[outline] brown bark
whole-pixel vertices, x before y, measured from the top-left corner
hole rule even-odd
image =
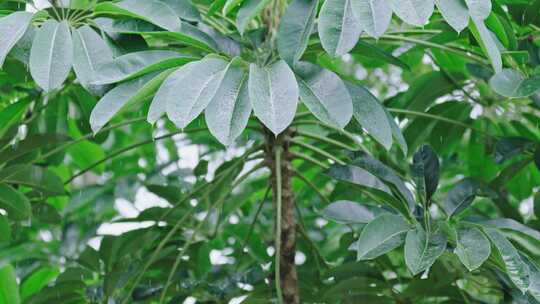
[[[281,198],[282,206],[281,219],[281,223],[275,223],[281,225],[281,246],[280,273],[281,287],[283,294],[283,302],[287,304],[295,304],[300,303],[299,294],[297,273],[295,264],[296,242],[295,204],[291,180],[292,174],[289,151],[289,144],[287,140],[290,132],[286,131],[276,138],[270,131],[266,130],[266,145],[265,149],[266,155],[266,160],[271,171],[271,179],[273,190],[274,204],[276,204],[277,192],[275,152],[277,148],[282,148],[281,175],[282,187]]]

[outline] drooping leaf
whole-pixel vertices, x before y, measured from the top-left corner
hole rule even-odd
[[[331,57],[335,57],[343,55],[349,52],[355,45],[360,37],[361,29],[352,11],[351,2],[354,0],[328,0],[323,3],[319,16],[318,30],[322,46]]]
[[[20,304],[21,300],[19,294],[19,289],[15,272],[14,268],[8,264],[0,267],[0,303],[7,304]]]
[[[31,296],[37,293],[45,287],[52,281],[60,274],[60,270],[56,267],[49,266],[45,266],[36,270],[27,277],[22,281],[20,290],[21,298],[23,301],[27,299]]]
[[[221,72],[223,76],[214,96],[205,111],[205,118],[210,131],[223,145],[231,145],[238,136],[240,135],[247,125],[252,108],[249,98],[248,85],[248,76],[238,62],[239,61],[234,59],[225,70]]]
[[[74,58],[73,67],[78,79],[83,86],[87,88],[91,88],[90,84],[93,82],[97,70],[100,65],[113,61],[113,54],[103,39],[90,26],[83,26],[73,31]]]
[[[144,51],[131,53],[117,57],[111,61],[103,63],[98,66],[92,83],[97,85],[108,84],[130,80],[155,71],[162,70],[185,64],[196,59],[195,57],[182,55],[174,51],[154,50]]]
[[[384,211],[380,208],[369,205],[361,204],[352,201],[340,200],[332,203],[324,208],[321,212],[322,215],[327,218],[334,221],[347,224],[366,224],[372,221],[377,216]]]
[[[526,138],[516,137],[506,137],[508,138],[503,138],[498,141],[495,145],[495,149],[494,154],[496,163],[501,164],[508,160],[512,159],[514,157],[519,155],[524,152],[527,148],[532,147],[534,143]]]
[[[442,206],[446,213],[450,217],[456,215],[471,205],[479,191],[482,186],[479,182],[473,179],[467,178],[457,183],[448,193],[446,198]]]
[[[371,36],[376,37],[376,38],[382,36],[389,26],[392,18],[392,8],[387,0],[357,0],[352,2],[353,12],[356,16],[362,30],[363,30]]]
[[[244,0],[226,0],[223,2],[225,2],[222,8],[222,13],[225,17],[226,16],[238,6],[244,2]]]
[[[7,131],[14,125],[19,122],[22,116],[27,110],[31,102],[31,99],[27,98],[18,101],[15,103],[9,105],[0,111],[0,120],[2,123],[0,126],[0,138],[2,138]]]
[[[505,97],[512,98],[528,97],[540,91],[540,76],[533,76],[529,78],[525,78],[520,72],[512,69],[505,69],[495,74],[489,81],[490,87],[497,93]]]
[[[389,187],[378,178],[369,172],[359,167],[351,165],[333,165],[327,172],[328,175],[335,179],[355,185],[360,187],[380,200],[380,202],[389,205],[397,211],[406,216],[409,214],[408,206],[395,197]]]
[[[359,58],[368,60],[373,59],[383,61],[399,67],[406,70],[410,70],[410,67],[403,61],[384,49],[374,44],[367,42],[363,40],[359,40],[351,51],[351,55],[355,58]]]
[[[0,208],[6,210],[10,219],[15,220],[24,220],[29,218],[31,214],[31,209],[30,204],[28,200],[24,195],[17,191],[12,187],[5,184],[0,184]]]
[[[64,187],[61,179],[54,173],[44,168],[36,166],[26,165],[15,165],[0,169],[0,183],[5,183],[10,184],[27,186],[51,195],[59,195],[64,193]]]
[[[357,260],[368,260],[373,259],[390,251],[400,246],[405,239],[405,235],[410,228],[404,218],[398,215],[383,214],[368,223],[363,229],[357,243]]]
[[[490,15],[492,7],[491,2],[491,0],[465,0],[465,2],[468,8],[470,16],[473,18],[476,18],[480,20],[484,20]]]
[[[96,12],[100,12],[127,16],[141,19],[147,21],[173,32],[179,31],[181,27],[181,23],[179,18],[171,6],[160,0],[124,0],[116,3],[110,3],[108,2],[102,3],[96,7]]]
[[[390,125],[392,132],[393,137],[398,143],[400,148],[404,154],[405,155],[407,155],[408,151],[408,145],[403,134],[401,130],[392,116],[386,108],[383,108],[386,113],[388,121]]]
[[[171,74],[160,88],[155,97],[152,103],[157,103],[156,109],[160,108],[159,104],[165,105],[167,114],[170,120],[176,124],[179,128],[184,128],[206,108],[216,93],[218,82],[216,78],[222,76],[220,72],[227,66],[227,62],[218,58],[206,58],[197,62],[191,63]],[[153,112],[151,113],[158,113],[159,111]],[[153,117],[159,116],[153,114]]]
[[[240,34],[244,33],[249,23],[250,22],[261,13],[261,12],[270,2],[270,0],[245,0],[242,4],[241,8],[238,12],[236,22],[238,30]]]
[[[353,107],[351,98],[343,81],[337,75],[330,71],[321,68],[316,65],[306,62],[299,62],[295,67],[295,71],[297,76],[300,98],[309,110],[321,121],[339,128],[344,128],[349,122],[353,113]]]
[[[439,163],[438,156],[429,145],[424,145],[413,155],[413,163],[411,169],[412,176],[415,181],[419,197],[422,202],[429,202],[436,191],[439,183]]]
[[[119,85],[103,96],[98,102],[92,111],[90,118],[90,124],[94,133],[98,132],[102,127],[110,121],[110,119],[129,104],[134,104],[150,97],[157,91],[161,84],[171,71],[165,71],[159,74],[152,73]]]
[[[277,37],[277,46],[280,57],[287,62],[290,66],[294,66],[301,57],[306,49],[308,44],[309,37],[313,29],[318,5],[318,0],[294,0],[288,7],[280,22]]]
[[[392,129],[389,122],[384,108],[375,96],[374,96],[364,87],[347,82],[346,85],[352,99],[353,109],[353,115],[357,122],[361,124],[373,138],[388,150],[392,147]]]
[[[467,6],[463,0],[435,0],[435,3],[444,18],[452,28],[458,32],[460,32],[466,28],[468,24],[469,20],[469,14]]]
[[[528,289],[530,281],[529,280],[529,267],[524,263],[515,247],[496,229],[492,228],[485,228],[484,230],[487,235],[501,256],[505,267],[505,271],[517,288],[524,292]]]
[[[498,218],[496,219],[487,220],[481,221],[475,221],[475,222],[485,226],[490,227],[496,228],[502,232],[507,231],[514,231],[524,235],[535,239],[540,242],[540,232],[529,227],[529,226],[522,224],[517,221],[513,219],[505,218]]]
[[[488,239],[486,237],[479,229],[472,227],[463,227],[456,230],[456,238],[457,244],[454,252],[466,268],[470,271],[477,269],[489,258],[491,251],[491,246]]]
[[[417,224],[416,228],[407,232],[405,243],[405,261],[408,268],[414,276],[429,269],[444,251],[446,249],[447,241],[446,236],[439,232],[428,234],[421,225]]]
[[[67,78],[72,66],[73,58],[73,44],[69,27],[67,21],[58,22],[49,18],[41,27],[38,31],[33,42],[30,55],[30,71],[33,78],[42,89],[48,92],[60,87]]]
[[[408,189],[405,184],[394,171],[385,165],[383,163],[364,152],[355,152],[352,164],[362,168],[374,175],[382,181],[399,197],[408,205],[409,210],[414,210],[415,206],[415,202],[412,193]]]
[[[31,22],[33,15],[32,13],[20,11],[19,12],[15,12],[7,16],[0,19],[0,68],[2,67],[6,57],[11,50],[21,38],[22,38]]]
[[[390,5],[394,13],[400,18],[407,23],[417,26],[422,26],[426,24],[433,13],[434,9],[434,0],[390,0]]]
[[[293,120],[295,115],[298,102],[299,91],[294,74],[285,61],[281,60],[269,66],[262,68],[254,64],[250,65],[249,85],[249,98],[252,104],[255,114],[261,121],[266,126],[276,135],[280,133],[288,127]]]
[[[495,72],[498,73],[502,71],[503,66],[500,51],[494,39],[496,39],[495,37],[485,25],[483,20],[480,19],[473,16],[469,28],[470,28],[475,38],[480,45],[483,51],[488,57]]]

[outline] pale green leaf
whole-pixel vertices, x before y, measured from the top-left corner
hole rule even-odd
[[[392,8],[387,0],[356,0],[352,2],[353,12],[356,16],[362,30],[371,36],[376,37],[382,36],[389,26],[392,18]]]
[[[164,80],[172,71],[165,71],[159,74],[152,73],[136,79],[121,84],[105,94],[98,102],[92,111],[90,118],[90,124],[94,133],[98,132],[113,116],[130,104],[134,104],[149,98],[156,92]]]
[[[67,21],[58,22],[51,19],[45,22],[38,31],[34,39],[30,55],[30,71],[33,78],[40,87],[47,92],[59,88],[67,78],[72,66],[73,58],[73,44],[69,27]]]
[[[434,0],[390,0],[390,5],[394,13],[401,19],[405,22],[417,26],[424,26],[429,20],[434,10]]]
[[[18,41],[22,38],[31,22],[33,14],[26,12],[15,12],[0,19],[0,68],[2,67],[5,59],[8,54]]]
[[[454,252],[466,268],[470,271],[477,269],[489,258],[491,251],[491,246],[489,241],[483,233],[479,229],[472,227],[463,227],[456,230],[456,238],[457,244]]]
[[[405,261],[408,268],[414,276],[429,269],[444,251],[446,249],[447,241],[446,237],[444,234],[437,232],[430,234],[427,233],[421,225],[418,224],[414,230],[410,230],[407,234],[405,242]]]
[[[353,111],[353,115],[357,122],[378,142],[388,150],[391,148],[393,140],[392,139],[392,128],[389,122],[389,119],[386,114],[384,108],[377,98],[370,93],[367,89],[362,86],[356,85],[348,82],[346,85],[352,99]]]
[[[165,104],[167,114],[170,120],[180,128],[184,128],[206,108],[216,93],[218,81],[217,77],[223,76],[219,73],[227,66],[227,62],[219,58],[205,58],[200,61],[193,62],[178,70],[169,77],[159,89],[152,103],[157,103],[156,109],[152,111],[152,118],[158,117],[159,109]]]
[[[225,70],[220,73],[224,74],[221,82],[218,87],[214,96],[205,111],[205,116],[206,122],[211,133],[223,144],[227,146],[232,144],[236,138],[240,135],[247,125],[252,108],[249,98],[248,85],[248,75],[238,63],[238,60],[234,59]]]
[[[508,275],[517,288],[524,292],[528,289],[530,283],[529,278],[529,269],[528,265],[524,263],[517,250],[497,229],[491,228],[484,228],[485,232],[499,253],[502,258],[507,275]]]
[[[162,1],[158,0],[124,0],[116,3],[110,3],[108,2],[102,3],[96,7],[96,12],[114,14],[127,16],[141,19],[147,21],[173,32],[180,30],[181,26],[180,20],[173,8]]]
[[[276,135],[280,133],[288,127],[293,120],[296,112],[299,95],[299,91],[294,74],[285,61],[281,60],[269,66],[262,68],[254,64],[250,65],[249,85],[249,95],[255,114],[261,121],[266,126]]]
[[[360,36],[361,28],[352,11],[351,2],[354,0],[328,0],[323,3],[319,16],[318,30],[322,45],[325,50],[331,57],[335,57],[343,55],[349,52],[356,44]]]
[[[78,79],[83,86],[87,88],[91,87],[90,85],[94,78],[97,68],[101,65],[113,61],[113,54],[101,36],[88,26],[84,26],[77,29],[73,30],[74,58],[73,67]]]
[[[334,221],[347,224],[365,224],[371,222],[377,216],[383,212],[383,209],[369,205],[360,204],[352,201],[341,200],[332,203],[325,207],[321,212],[322,215],[327,218]]]
[[[496,73],[501,72],[503,67],[501,55],[500,51],[495,40],[496,38],[494,34],[485,26],[484,21],[473,16],[472,19],[473,22],[470,25],[471,30],[476,39],[480,45],[483,51],[488,57],[495,72]]]
[[[174,51],[160,50],[150,50],[131,53],[117,57],[111,61],[100,64],[97,68],[92,84],[98,85],[115,83],[130,80],[155,71],[162,70],[178,66],[197,59],[195,57],[182,55]]]
[[[249,24],[249,22],[259,15],[264,8],[272,1],[270,0],[245,0],[238,12],[236,22],[238,30],[242,35]]]
[[[387,214],[383,214],[367,224],[363,229],[357,243],[357,260],[371,260],[392,250],[398,247],[403,243],[406,234],[410,227],[403,217],[397,215]]]
[[[491,0],[464,0],[469,10],[469,13],[472,18],[476,18],[480,20],[484,20],[487,19],[491,12],[492,7],[491,2]]]
[[[191,0],[159,0],[169,6],[176,14],[180,18],[188,21],[195,22],[200,21],[200,14],[198,10],[194,5]]]
[[[277,36],[277,45],[279,54],[282,59],[286,61],[289,65],[294,66],[301,57],[306,49],[308,44],[310,35],[313,29],[316,15],[317,12],[318,0],[295,0],[288,6],[284,15],[281,19]]]
[[[519,71],[511,69],[505,69],[495,74],[489,81],[491,88],[497,93],[505,97],[514,98],[527,97],[540,91],[540,76],[533,76],[529,78],[525,78]]]
[[[467,6],[463,0],[435,0],[436,5],[444,18],[450,26],[458,32],[460,32],[466,28],[468,24],[469,20],[469,14]]]
[[[309,110],[320,120],[326,123],[339,128],[344,128],[349,122],[352,117],[353,111],[352,101],[348,91],[343,81],[334,73],[318,66],[307,62],[299,62],[295,67],[295,71],[297,76],[300,98]]]

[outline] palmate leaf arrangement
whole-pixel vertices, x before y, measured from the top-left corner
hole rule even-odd
[[[421,27],[428,23],[436,8],[445,21],[458,33],[468,28],[477,41],[495,72],[489,80],[490,87],[498,94],[511,98],[529,97],[540,91],[540,76],[518,64],[519,54],[509,54],[503,62],[504,51],[498,36],[485,26],[491,21],[492,4],[490,0],[325,0],[294,0],[287,6],[274,5],[280,0],[213,1],[207,8],[196,1],[168,0],[74,1],[36,12],[18,11],[0,18],[0,67],[8,55],[26,63],[34,81],[47,94],[53,94],[67,82],[73,69],[76,80],[89,91],[102,97],[92,110],[89,123],[96,134],[117,114],[150,100],[147,121],[152,125],[165,115],[180,129],[186,128],[203,113],[209,131],[224,145],[232,145],[248,125],[252,113],[276,137],[292,124],[299,102],[326,126],[341,130],[354,118],[377,141],[388,150],[395,139],[406,155],[407,147],[399,128],[387,110],[366,87],[333,71],[316,57],[322,50],[331,58],[339,57],[362,45],[364,38],[384,39],[395,13],[406,24]],[[498,195],[478,181],[466,178],[457,183],[440,204],[445,215],[434,219],[428,210],[436,203],[432,199],[437,189],[439,177],[439,159],[430,146],[423,146],[414,155],[411,169],[417,196],[411,193],[407,183],[389,167],[365,153],[351,152],[349,164],[335,164],[328,171],[328,176],[360,187],[376,204],[361,204],[345,201],[334,202],[322,211],[328,218],[350,225],[359,225],[362,230],[351,248],[357,252],[358,260],[372,260],[403,245],[405,262],[412,275],[429,275],[430,267],[446,252],[453,252],[470,272],[485,266],[504,277],[516,298],[533,303],[540,301],[540,267],[526,252],[516,248],[509,240],[520,242],[522,233],[540,241],[540,233],[511,219],[486,220],[479,217],[460,217],[478,195],[494,198]],[[124,35],[141,36],[151,43],[149,49],[133,50],[119,45],[115,39]],[[226,36],[221,24],[208,19],[220,10],[225,16],[236,9],[236,20],[227,20],[235,25],[237,33]],[[262,19],[268,26],[268,31],[253,26],[265,9],[272,5],[278,10],[286,8],[280,20]],[[21,210],[7,210],[10,216]],[[13,195],[20,201],[24,201],[15,191]],[[389,54],[383,54],[390,61],[393,57]]]

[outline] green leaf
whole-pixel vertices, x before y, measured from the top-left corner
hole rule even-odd
[[[357,0],[352,2],[353,12],[356,16],[361,28],[369,35],[377,38],[383,35],[389,26],[392,18],[392,9],[387,0]]]
[[[100,99],[92,111],[90,118],[90,124],[94,133],[97,133],[103,126],[109,122],[111,118],[128,105],[137,103],[151,97],[158,89],[164,80],[170,73],[172,71],[165,71],[160,74],[152,73],[119,85],[110,91]]]
[[[31,49],[37,30],[37,28],[33,26],[29,26],[24,34],[14,46],[9,54],[9,55],[25,64],[27,66],[29,66],[30,53]]]
[[[469,14],[467,6],[463,0],[435,0],[435,3],[442,15],[449,25],[453,28],[458,32],[460,32],[466,28],[468,24],[469,20]]]
[[[21,284],[21,298],[23,301],[27,299],[31,296],[37,293],[45,287],[51,282],[60,274],[60,270],[57,267],[45,266],[36,270],[23,280]]]
[[[512,98],[528,97],[540,91],[540,76],[536,76],[536,75],[526,79],[520,72],[512,69],[504,69],[494,75],[493,75],[489,81],[491,88],[497,93],[505,97]]]
[[[47,149],[70,140],[70,138],[64,135],[58,134],[42,134],[29,135],[23,140],[12,147],[4,148],[4,150],[0,151],[0,163],[4,163],[17,160],[17,158],[23,157],[34,152],[37,156],[38,149]]]
[[[479,182],[470,178],[466,178],[457,183],[448,193],[446,198],[442,206],[448,217],[450,217],[458,214],[464,210],[471,205],[479,191],[482,186]]]
[[[332,165],[327,173],[331,177],[344,182],[359,186],[364,190],[379,199],[381,203],[387,204],[402,214],[406,216],[409,214],[409,210],[406,204],[403,204],[399,199],[395,197],[389,187],[378,178],[369,172],[359,167],[350,165],[343,166],[341,165]]]
[[[485,232],[501,256],[505,267],[505,271],[517,288],[524,292],[529,288],[529,267],[524,263],[515,247],[496,229],[490,228],[484,228]]]
[[[194,5],[191,0],[159,0],[170,7],[176,14],[176,15],[182,19],[193,22],[197,22],[200,21],[200,14],[198,10]]]
[[[33,188],[49,195],[60,195],[64,193],[64,186],[62,180],[56,174],[51,171],[41,167],[28,165],[16,165],[0,169],[0,183],[4,183],[16,185],[21,185]]]
[[[495,219],[480,221],[474,221],[482,225],[495,228],[503,232],[508,230],[509,231],[514,231],[524,235],[535,239],[540,242],[540,232],[529,227],[529,226],[522,224],[517,221],[513,219],[505,218],[499,218]]]
[[[430,202],[433,195],[437,189],[439,181],[439,163],[438,156],[429,145],[424,145],[413,155],[413,163],[411,169],[411,173],[416,185],[419,198],[421,202]]]
[[[360,204],[352,201],[340,200],[332,203],[325,207],[321,212],[322,215],[327,218],[334,221],[346,224],[366,224],[372,221],[377,216],[384,211],[380,208],[368,205]]]
[[[175,123],[177,127],[184,128],[206,108],[216,93],[218,77],[223,76],[219,73],[227,66],[227,62],[219,58],[205,58],[200,61],[191,63],[181,68],[169,76],[160,88],[156,94],[153,101],[153,108],[149,115],[151,120],[157,119],[159,113],[162,113],[164,106],[170,120]],[[189,86],[184,85],[189,82]]]
[[[72,66],[73,58],[73,44],[69,27],[67,21],[58,22],[49,18],[41,27],[36,34],[33,42],[30,55],[30,71],[33,78],[40,87],[47,92],[51,91],[60,87],[67,78]]]
[[[63,219],[55,207],[47,203],[34,203],[32,207],[33,220],[37,219],[38,221],[49,224],[57,224]]]
[[[280,57],[287,62],[290,66],[294,66],[296,63],[302,56],[308,45],[310,35],[313,29],[318,5],[318,0],[294,0],[288,7],[280,22],[277,37],[277,46]]]
[[[414,210],[416,204],[412,194],[408,189],[405,184],[395,172],[384,164],[383,163],[364,152],[355,152],[353,158],[352,164],[361,168],[369,172],[378,178],[383,182],[399,197],[408,205],[409,210]]]
[[[10,219],[15,220],[25,220],[29,218],[31,214],[31,207],[29,202],[27,198],[22,194],[10,186],[4,184],[0,184],[0,208],[6,210]]]
[[[175,67],[197,59],[195,57],[182,55],[174,51],[158,50],[135,52],[120,56],[109,62],[106,62],[98,66],[92,84],[100,85],[126,81],[142,76],[149,73]]]
[[[250,67],[249,84],[249,95],[255,114],[261,121],[266,126],[276,135],[280,133],[288,127],[293,120],[296,112],[298,101],[299,91],[294,74],[285,61],[281,60],[262,68],[252,63]]]
[[[398,143],[400,148],[404,154],[405,155],[407,155],[408,151],[408,145],[401,131],[401,130],[392,116],[385,107],[384,110],[386,112],[387,118],[391,128],[393,137]]]
[[[0,111],[0,120],[2,123],[0,126],[0,138],[2,138],[9,129],[14,125],[20,122],[21,118],[26,112],[32,100],[30,98],[26,98],[9,105],[1,110]]]
[[[214,96],[205,111],[205,116],[206,122],[211,133],[223,144],[227,146],[232,144],[239,135],[240,135],[247,125],[251,113],[252,107],[249,99],[248,84],[248,75],[238,63],[239,59],[234,59],[223,72],[223,76]]]
[[[489,258],[491,251],[491,246],[488,239],[486,237],[479,229],[475,228],[463,227],[456,230],[456,238],[457,244],[454,252],[466,268],[470,271],[476,270]]]
[[[491,4],[491,0],[465,0],[465,2],[469,10],[469,13],[472,18],[477,18],[475,19],[483,20],[487,19],[491,12],[492,7]]]
[[[19,295],[19,289],[15,272],[14,268],[10,264],[0,267],[0,304],[18,304],[22,302]]]
[[[68,148],[67,152],[70,156],[75,166],[80,169],[84,169],[93,165],[97,162],[106,157],[106,154],[103,148],[99,145],[95,143],[89,141],[85,141],[76,144]],[[105,164],[101,164],[92,169],[97,173],[102,173],[105,169]]]
[[[335,57],[347,54],[350,50],[354,48],[360,37],[361,29],[359,24],[352,12],[351,0],[328,0],[323,3],[319,16],[318,30],[322,45],[325,50],[331,57]]]
[[[390,0],[390,5],[394,13],[405,22],[417,26],[424,26],[429,20],[434,10],[434,0]]]
[[[223,16],[226,16],[232,11],[240,4],[244,2],[244,0],[226,0],[223,6],[222,11]],[[218,2],[216,1],[215,1],[213,2]]]
[[[272,1],[269,0],[245,0],[238,12],[236,22],[238,30],[242,35],[245,31],[245,30],[250,22],[252,20],[259,15],[262,10]]]
[[[408,224],[403,217],[397,215],[387,214],[383,214],[367,224],[363,229],[357,243],[357,260],[371,260],[392,250],[400,246],[405,239],[405,235],[410,228]]]
[[[472,19],[473,23],[470,23],[470,27],[471,31],[476,39],[480,45],[483,51],[488,57],[495,72],[498,73],[502,71],[503,64],[502,63],[501,54],[497,45],[495,41],[495,36],[488,29],[485,25],[483,20],[477,18],[473,16]]]
[[[356,45],[351,52],[354,58],[359,58],[367,60],[374,59],[383,61],[402,68],[406,70],[410,70],[410,67],[404,62],[398,58],[392,55],[392,53],[388,52],[381,48],[373,44],[367,42],[363,40],[358,40]]]
[[[318,66],[307,62],[299,62],[295,67],[295,71],[298,77],[296,78],[298,83],[300,98],[309,110],[320,120],[326,123],[339,128],[344,128],[349,122],[353,113],[353,107],[351,98],[343,81],[334,73]]]
[[[495,145],[494,151],[495,163],[501,164],[508,160],[525,152],[529,147],[533,147],[534,143],[526,138],[516,137],[508,137],[506,138],[501,138]]]
[[[174,32],[168,31],[164,31],[150,23],[143,20],[133,19],[123,19],[97,18],[96,21],[100,28],[109,33],[114,34],[139,34],[149,38],[161,39],[175,43],[179,43],[197,48],[209,52],[213,52],[217,47],[216,42],[207,34],[203,32],[196,27],[188,23],[183,23],[180,31]]]
[[[418,224],[414,230],[411,230],[407,233],[405,243],[405,261],[408,268],[414,276],[429,269],[444,251],[446,249],[447,241],[446,236],[439,232],[428,234],[421,225]]]
[[[122,15],[141,19],[149,22],[173,32],[180,30],[181,26],[180,20],[171,6],[160,0],[125,0],[120,2],[114,3],[105,2],[98,5],[95,10],[98,13],[105,13]]]
[[[11,239],[11,229],[10,225],[6,216],[0,214],[0,243],[2,243],[9,242]]]
[[[31,22],[33,16],[34,15],[28,12],[21,11],[15,12],[7,16],[0,19],[0,68],[2,67],[6,57],[19,40],[22,38]]]
[[[370,93],[365,87],[347,82],[346,84],[349,94],[352,98],[353,112],[353,116],[362,127],[378,142],[388,150],[391,148],[393,140],[392,139],[392,128],[390,124],[384,108],[377,98]]]
[[[92,83],[97,72],[98,67],[103,64],[110,63],[113,59],[113,54],[103,39],[90,27],[86,25],[73,30],[74,60],[73,65],[74,70],[79,81],[85,88],[91,88],[90,84]]]

